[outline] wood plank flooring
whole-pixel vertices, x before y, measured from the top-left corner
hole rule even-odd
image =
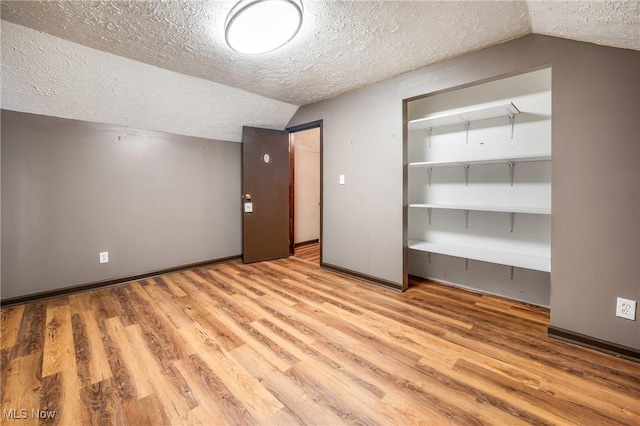
[[[317,264],[321,263],[320,262],[320,247],[319,243],[312,243],[308,244],[303,244],[299,246],[295,247],[294,254],[295,257],[304,260]]]
[[[234,262],[182,272],[134,283],[2,309],[1,338],[2,424],[198,425],[297,424],[437,425],[444,424],[546,425],[553,424],[605,425],[610,424],[640,425],[640,364],[547,338],[548,313],[546,309],[415,280],[407,292],[398,293],[336,275],[306,261],[294,258],[249,265]]]

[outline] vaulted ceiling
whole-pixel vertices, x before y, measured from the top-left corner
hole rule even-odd
[[[187,75],[209,80],[295,105],[302,105],[325,99],[437,62],[531,33],[536,33],[616,47],[640,50],[640,1],[334,1],[304,0],[304,24],[298,36],[287,46],[265,55],[248,56],[232,51],[224,42],[224,22],[235,1],[135,1],[2,1],[1,19],[106,52]]]

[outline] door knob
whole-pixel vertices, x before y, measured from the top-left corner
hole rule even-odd
[[[246,194],[241,197],[244,199],[244,213],[252,213],[253,211],[253,204],[251,200],[251,196],[250,194]]]

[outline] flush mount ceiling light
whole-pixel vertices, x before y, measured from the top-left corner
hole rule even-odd
[[[235,51],[247,54],[257,54],[270,52],[288,43],[298,32],[302,23],[302,3],[298,0],[244,0],[235,5],[226,20],[225,29],[225,36],[227,44]]]

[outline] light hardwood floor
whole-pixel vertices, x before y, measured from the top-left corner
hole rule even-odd
[[[294,258],[249,265],[234,262],[178,273],[131,284],[2,309],[1,359],[3,424],[35,425],[32,409],[56,411],[55,418],[44,423],[68,425],[83,424],[145,425],[182,424],[368,424],[398,425],[482,424],[513,425],[523,424],[640,425],[640,364],[546,338],[548,310],[426,282],[414,282],[406,293],[396,293],[325,271],[309,262]],[[27,410],[27,420],[12,420],[5,417],[9,409]]]
[[[317,264],[321,263],[320,262],[320,247],[319,243],[312,243],[308,244],[305,244],[295,247],[294,254],[295,257],[304,260]]]

